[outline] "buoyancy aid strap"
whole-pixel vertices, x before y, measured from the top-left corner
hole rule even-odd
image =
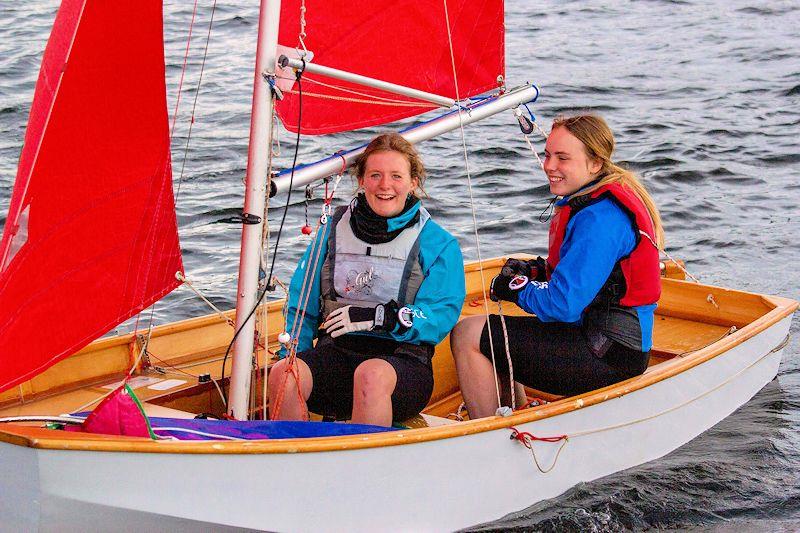
[[[398,292],[398,303],[401,307],[409,303],[409,299],[413,301],[414,298],[409,298],[409,282],[412,277],[412,272],[415,265],[420,264],[419,260],[420,246],[420,234],[416,239],[407,258]],[[419,288],[418,285],[414,290],[414,296]]]
[[[418,278],[424,278],[420,258],[421,239],[422,231],[424,226],[430,218],[429,212],[420,206],[419,233],[408,255],[404,269],[402,278],[398,293],[398,302],[401,307],[409,303],[413,302],[421,284],[421,279],[413,287],[409,287],[410,280]],[[412,274],[415,267],[419,269],[419,276],[413,276]]]
[[[336,233],[337,225],[341,220],[349,206],[349,205],[337,207],[329,222],[331,224],[328,239],[328,246],[326,262],[328,267],[327,270],[328,275],[326,276],[329,290],[327,296],[329,300],[336,300],[334,285],[335,264],[336,252]]]

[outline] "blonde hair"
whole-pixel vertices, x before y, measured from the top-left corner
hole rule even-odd
[[[423,186],[426,176],[426,172],[421,158],[414,146],[398,133],[391,132],[378,135],[369,143],[362,153],[357,156],[351,169],[352,174],[358,179],[363,178],[366,168],[368,157],[374,153],[379,152],[389,152],[391,151],[399,153],[405,157],[409,163],[410,169],[410,175],[412,179],[416,178],[417,182],[416,189],[411,193],[417,197],[427,197],[427,193],[424,190]]]
[[[660,215],[653,199],[634,173],[614,163],[611,158],[615,145],[613,133],[604,119],[600,116],[589,114],[583,114],[570,117],[558,117],[553,123],[551,131],[561,127],[565,128],[582,143],[589,157],[600,162],[602,166],[598,173],[600,179],[598,183],[574,196],[590,194],[599,188],[612,183],[618,183],[632,190],[645,206],[651,218],[654,229],[656,242],[659,248],[663,249],[664,243],[664,233]]]

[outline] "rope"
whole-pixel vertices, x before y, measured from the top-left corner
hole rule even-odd
[[[347,165],[345,157],[340,154],[342,161],[342,167],[334,182],[331,193],[326,194],[321,216],[314,231],[309,253],[309,259],[313,258],[313,264],[308,263],[300,289],[297,306],[290,336],[291,342],[287,359],[286,369],[270,418],[275,419],[279,415],[283,400],[289,371],[294,378],[297,388],[298,399],[301,405],[305,405],[305,400],[302,395],[299,373],[295,367],[297,340],[301,333],[314,279],[321,256],[322,242],[319,231],[323,224],[327,223],[330,212],[330,206]],[[308,419],[308,412],[306,407],[304,415]]]
[[[178,115],[178,111],[181,98],[182,87],[185,74],[187,67],[187,63],[191,40],[197,9],[198,0],[195,0],[193,9],[192,18],[190,23],[182,69],[177,92],[175,108],[173,114],[172,124],[170,128],[170,141],[173,139],[174,130]]]
[[[498,408],[501,404],[501,398],[499,380],[496,369],[496,361],[493,341],[491,324],[489,318],[489,312],[485,278],[480,244],[472,183],[465,137],[462,113],[462,106],[457,109],[459,120],[459,127],[461,135],[462,147],[465,164],[473,225],[473,230],[474,234],[479,265],[484,312],[486,317],[486,322],[489,335],[489,342],[492,362],[495,379],[495,389]],[[443,0],[444,9],[450,56],[453,73],[456,97],[456,101],[460,101],[452,38],[450,27],[447,0]]]
[[[210,17],[207,35],[196,88],[192,108],[191,115],[180,173],[179,174],[178,185],[175,197],[175,203],[177,204],[180,193],[188,153],[189,145],[195,120],[195,112],[203,77],[204,69],[207,57],[216,6],[216,0],[214,0]],[[188,42],[187,44],[187,53],[188,51]],[[177,103],[176,105],[176,114],[177,112]]]
[[[395,102],[390,100],[387,102],[339,96],[308,92],[303,92],[304,96],[318,97],[320,98],[341,101],[377,105],[391,106],[394,107],[400,106],[409,107],[429,107],[431,110],[437,108],[438,106],[421,103],[405,102],[399,101]],[[283,93],[298,94],[297,91],[292,90],[288,90]]]
[[[309,254],[314,260],[311,268],[306,268],[298,299],[299,304],[295,313],[295,317],[290,335],[291,340],[284,378],[281,383],[271,417],[274,421],[279,415],[283,400],[289,371],[295,380],[298,395],[301,405],[305,405],[305,400],[302,396],[299,372],[295,367],[297,340],[302,330],[304,320],[316,270],[321,254],[322,244],[319,232],[322,223],[318,221]],[[304,413],[306,420],[308,417],[308,410],[304,407]]]
[[[664,249],[666,248],[660,248],[651,236],[640,229],[639,233],[643,236],[661,253],[662,253],[671,261],[688,277],[697,284],[701,284],[701,282],[687,270]],[[721,308],[714,298],[713,294],[709,293],[706,298],[706,301],[713,305],[717,309]]]
[[[276,109],[273,105],[270,119],[273,123],[273,136],[269,151],[267,165],[267,178],[264,208],[262,216],[263,224],[262,229],[260,263],[260,269],[265,274],[263,291],[266,291],[277,278],[273,276],[271,280],[266,278],[266,266],[269,260],[269,243],[271,232],[269,221],[269,211],[270,196],[268,192],[271,188],[274,158],[278,156],[280,151],[279,140],[275,134],[278,130]],[[269,349],[268,348],[269,322],[269,311],[262,308],[260,318],[257,310],[256,323],[256,329],[259,334],[259,339],[263,338],[264,356],[264,364],[262,390],[262,420],[267,420],[268,384],[267,374]],[[258,366],[256,361],[255,375],[258,379]],[[263,328],[258,332],[258,324],[263,322]]]
[[[513,363],[510,354],[509,342],[506,324],[504,315],[503,315],[501,302],[498,302],[498,313],[500,318],[504,341],[504,345],[509,371],[509,381],[511,400],[510,404],[513,409],[516,405],[516,389],[514,379]]]
[[[322,243],[319,233],[320,228],[327,223],[331,213],[331,204],[347,166],[347,160],[340,151],[339,156],[342,160],[342,166],[334,181],[330,194],[328,192],[328,181],[325,182],[326,191],[321,215],[316,226],[310,247],[309,256],[314,259],[311,268],[306,269],[300,288],[297,307],[290,335],[291,342],[287,359],[287,370],[281,383],[281,388],[278,392],[271,416],[273,420],[279,415],[283,400],[288,379],[287,372],[291,370],[297,386],[297,392],[301,405],[305,405],[305,400],[302,396],[299,373],[294,367],[296,357],[297,341],[301,333],[314,279],[321,255]],[[308,412],[305,408],[305,417],[308,418]],[[288,302],[288,290],[287,292],[287,304]]]
[[[267,279],[271,279],[274,271],[275,261],[277,255],[277,251],[286,217],[290,203],[292,191],[292,185],[299,149],[300,134],[302,121],[302,88],[301,83],[302,69],[297,72],[297,82],[298,86],[301,90],[299,99],[298,112],[298,128],[294,154],[287,195],[287,199],[277,236],[276,241],[275,249]],[[226,350],[225,356],[223,359],[221,380],[224,380],[225,363],[232,347],[248,320],[253,316],[265,295],[267,291],[263,291],[246,317],[242,322],[242,327],[236,330],[231,341]],[[273,112],[274,114],[274,99],[272,99]]]
[[[512,433],[510,439],[516,440],[524,445],[531,453],[534,462],[537,468],[542,474],[546,474],[553,470],[564,447],[570,438],[566,435],[562,435],[550,437],[538,437],[528,432],[521,432],[516,428],[511,426]],[[561,444],[558,449],[551,465],[546,469],[542,467],[536,455],[533,445],[534,441],[553,443],[561,441]]]
[[[305,30],[306,24],[305,16],[307,9],[305,4],[305,0],[301,0],[300,13],[299,21],[300,25],[300,28],[298,36],[298,40],[304,52],[303,57],[305,57],[309,53],[306,47],[304,40],[307,35]]]
[[[381,102],[386,102],[390,105],[417,107],[429,107],[432,109],[440,106],[422,101],[416,103],[408,100],[401,100],[374,95],[350,89],[337,85],[324,82],[311,78],[307,74],[303,77],[305,81],[317,84],[322,86],[371,99],[372,100],[366,100],[314,93],[304,92],[304,95],[310,95],[325,98],[364,103],[378,104]],[[296,92],[291,89],[285,92],[294,94]],[[278,77],[281,79],[291,79],[287,77]]]
[[[217,307],[209,300],[184,276],[182,272],[178,271],[175,275],[175,277],[190,289],[217,314],[230,325],[235,328],[235,324],[233,320],[226,316],[224,312]]]
[[[784,340],[768,352],[734,374],[730,376],[715,386],[692,398],[688,399],[681,403],[647,416],[613,425],[595,428],[554,437],[536,437],[529,433],[521,432],[511,426],[512,433],[511,440],[518,440],[530,448],[531,441],[538,440],[548,442],[555,442],[563,438],[564,442],[559,450],[551,467],[544,472],[533,454],[537,467],[543,473],[547,473],[554,467],[563,446],[569,439],[621,428],[654,419],[682,408],[720,389],[759,363],[768,356],[781,350],[788,344],[789,338],[788,333]],[[522,439],[517,436],[522,434]]]
[[[195,379],[199,379],[199,375],[194,374],[187,372],[181,368],[177,366],[171,364],[156,356],[152,353],[148,351],[148,356],[151,357],[159,362],[165,367],[169,368],[177,372],[194,378]],[[221,388],[217,381],[209,374],[209,378],[216,388],[223,402],[223,405],[227,405]]]

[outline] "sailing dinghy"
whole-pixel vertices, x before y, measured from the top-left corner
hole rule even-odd
[[[345,424],[307,423],[304,430],[252,419],[264,416],[263,393],[253,384],[270,364],[283,329],[282,300],[259,303],[260,240],[268,192],[280,192],[340,172],[357,148],[271,179],[270,150],[273,107],[289,130],[317,134],[381,124],[445,105],[451,112],[404,133],[415,142],[533,99],[535,88],[503,88],[502,1],[410,1],[376,2],[263,1],[261,13],[237,307],[240,311],[205,316],[112,337],[98,337],[181,285],[174,272],[183,272],[173,202],[160,3],[140,1],[132,18],[128,4],[90,0],[65,0],[60,7],[42,65],[0,252],[0,511],[0,525],[11,530],[118,530],[134,523],[140,530],[247,528],[269,530],[452,530],[500,518],[576,485],[664,456],[728,416],[776,376],[797,301],[688,282],[674,263],[665,263],[649,370],[639,377],[575,397],[558,398],[527,390],[538,401],[505,417],[465,420],[448,340],[436,347],[434,395],[421,417],[392,432],[357,426],[334,434],[316,428],[349,428]],[[115,389],[145,415],[143,432],[122,423],[115,435],[66,431],[98,402],[112,409]],[[484,282],[500,270],[504,257],[466,264],[467,295],[462,315],[498,311],[484,299]],[[385,29],[406,18],[420,24],[421,43],[412,43],[408,31],[397,37],[420,58],[412,72],[384,65],[399,45]],[[239,420],[202,422],[196,414],[222,411]],[[279,67],[277,42],[315,54],[289,53]],[[494,90],[488,99],[469,104],[464,98]],[[237,330],[232,363],[224,357],[234,337]],[[350,23],[332,26],[326,12]],[[329,110],[347,99],[347,114]]]

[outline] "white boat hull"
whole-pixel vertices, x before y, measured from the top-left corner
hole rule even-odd
[[[735,411],[776,376],[791,319],[791,315],[716,357],[673,376],[627,394],[555,416],[518,425],[518,429],[540,436],[570,435],[550,473],[539,473],[527,448],[510,438],[511,430],[506,428],[450,438],[391,446],[309,453],[209,454],[142,453],[40,449],[0,442],[4,475],[0,482],[0,530],[17,531],[40,530],[218,530],[223,526],[281,531],[311,531],[452,530],[493,520],[560,494],[575,485],[656,459],[681,446]],[[535,442],[534,449],[543,468],[551,466],[561,443]]]

